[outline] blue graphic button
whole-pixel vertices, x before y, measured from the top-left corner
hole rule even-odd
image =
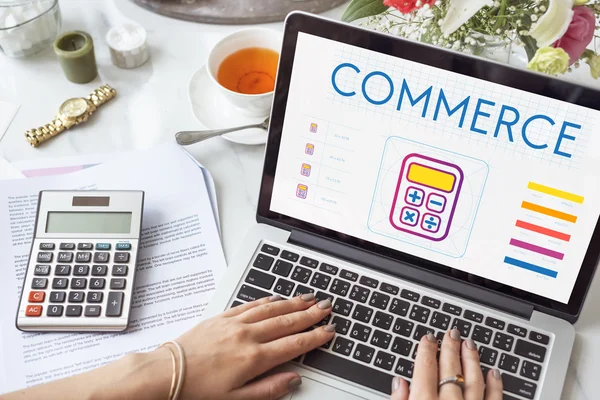
[[[422,205],[424,200],[425,195],[423,190],[422,190],[412,186],[407,189],[405,196],[405,202],[410,205],[412,205],[418,207]]]
[[[433,233],[439,232],[441,221],[440,217],[437,216],[432,214],[427,213],[423,215],[423,218],[421,224],[421,228],[428,232]]]
[[[419,216],[420,214],[418,210],[408,207],[404,207],[401,211],[400,222],[405,225],[411,226],[415,226],[418,224]]]

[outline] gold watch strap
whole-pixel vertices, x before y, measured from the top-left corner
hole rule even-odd
[[[117,93],[115,89],[108,85],[103,85],[87,97],[88,101],[89,100],[97,107],[98,107],[109,101],[115,97]]]
[[[31,146],[36,147],[43,142],[57,135],[65,130],[65,127],[59,119],[55,119],[50,123],[38,128],[26,131],[25,135],[27,140],[31,145]]]

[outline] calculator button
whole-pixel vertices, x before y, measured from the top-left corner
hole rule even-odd
[[[87,285],[87,280],[84,278],[73,278],[71,281],[71,289],[85,289]]]
[[[77,317],[81,316],[82,312],[82,306],[78,305],[68,305],[66,308],[66,313],[65,315],[69,317]]]
[[[90,281],[89,288],[92,289],[103,289],[105,285],[105,279],[103,278],[91,278]]]
[[[92,291],[87,293],[87,302],[90,303],[101,303],[103,298],[103,292],[92,292]]]
[[[97,243],[95,247],[96,247],[96,250],[110,250],[111,246],[110,243]]]
[[[39,249],[42,250],[54,250],[55,246],[55,244],[53,243],[40,243]]]
[[[32,289],[44,289],[47,287],[48,279],[46,278],[34,278],[32,282]]]
[[[52,262],[53,257],[53,253],[49,252],[39,252],[37,256],[37,262],[43,263],[46,262]]]
[[[122,306],[124,295],[122,292],[109,292],[107,303],[107,307],[106,314],[107,317],[117,317],[121,316]]]
[[[54,291],[50,293],[49,300],[52,303],[61,303],[65,301],[66,297],[66,293],[64,292],[58,292]]]
[[[441,220],[438,216],[429,213],[425,213],[422,220],[421,224],[421,228],[428,232],[433,233],[439,232]]]
[[[87,276],[89,272],[89,266],[87,265],[76,265],[74,266],[73,275],[78,276]]]
[[[92,250],[93,248],[93,244],[91,243],[79,243],[77,247],[78,250]]]
[[[73,261],[73,253],[71,252],[60,252],[58,253],[57,262],[62,262],[69,263]]]
[[[64,307],[61,305],[50,305],[47,310],[47,314],[46,315],[50,317],[58,317],[62,316]]]
[[[425,195],[423,190],[413,187],[409,187],[406,192],[405,197],[405,202],[410,205],[412,205],[418,207],[422,205],[424,200]]]
[[[87,317],[96,317],[100,316],[101,311],[101,307],[96,305],[97,306],[86,306],[84,315]]]
[[[93,262],[96,263],[105,263],[109,261],[109,254],[111,253],[105,252],[96,252],[94,255]]]
[[[68,287],[68,279],[66,278],[55,278],[53,279],[52,288],[55,289],[63,289]]]
[[[92,268],[92,275],[95,276],[105,276],[107,273],[107,266],[105,265],[93,265]]]
[[[131,250],[131,244],[129,243],[117,243],[116,246],[116,250],[120,250],[124,251]]]
[[[55,275],[60,276],[67,276],[70,274],[71,266],[69,265],[58,265],[56,266]]]
[[[431,193],[427,198],[426,207],[429,210],[437,213],[441,213],[444,211],[446,204],[446,198],[443,196],[435,193]]]
[[[45,298],[45,292],[41,291],[31,291],[29,294],[28,301],[34,303],[43,302]]]
[[[418,223],[419,218],[420,214],[418,210],[408,207],[403,207],[401,211],[400,222],[405,225],[412,226],[416,226]]]
[[[76,255],[76,259],[75,257],[76,262],[82,263],[86,263],[91,261],[91,253],[89,252],[77,252]]]
[[[68,297],[68,301],[72,303],[80,303],[84,301],[85,293],[80,291],[73,291],[71,292],[70,292]]]
[[[114,278],[116,279],[111,279],[110,284],[110,289],[117,290],[121,290],[125,289],[126,284],[126,280],[122,278]]]
[[[125,265],[113,265],[112,270],[112,275],[115,276],[126,276],[128,271],[128,267]]]
[[[39,276],[49,275],[50,271],[50,266],[48,265],[36,265],[34,271],[34,275]]]
[[[129,262],[130,253],[122,252],[116,252],[115,255],[114,262],[117,263],[125,263]]]
[[[75,248],[75,244],[73,243],[61,243],[59,247],[62,250],[74,250]]]
[[[31,317],[37,317],[41,316],[43,307],[40,305],[28,305],[26,308],[26,310],[25,315]]]

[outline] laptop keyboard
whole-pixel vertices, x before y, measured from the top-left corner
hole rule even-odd
[[[336,324],[336,338],[331,342],[293,361],[348,380],[389,395],[391,379],[397,374],[411,381],[419,340],[430,332],[438,339],[438,347],[447,329],[457,328],[464,339],[470,338],[477,342],[483,374],[493,367],[501,370],[504,386],[504,399],[534,399],[545,364],[546,354],[549,349],[550,335],[526,328],[521,324],[503,320],[457,302],[448,302],[430,295],[387,281],[320,261],[316,257],[302,255],[272,244],[262,244],[245,275],[231,307],[278,293],[283,297],[292,297],[307,293],[314,293],[318,301],[330,298],[334,312],[318,325]]]

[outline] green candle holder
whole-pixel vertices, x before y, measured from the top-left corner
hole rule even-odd
[[[69,81],[80,84],[89,82],[96,78],[97,74],[97,68],[92,37],[88,33],[78,31],[67,32],[58,37],[54,43],[54,50],[58,58],[65,75]]]

